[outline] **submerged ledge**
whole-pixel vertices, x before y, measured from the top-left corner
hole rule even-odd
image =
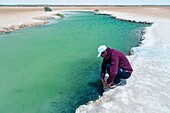
[[[37,22],[33,23],[35,22],[24,24],[18,25],[14,25],[7,27],[5,27],[0,30],[0,34],[11,33],[9,32],[15,31],[21,29],[30,27],[35,26],[45,25],[46,24],[50,22],[46,21],[43,21],[41,22]]]
[[[35,26],[40,26],[45,25],[49,23],[50,22],[46,20],[50,19],[61,18],[61,17],[53,14],[50,16],[43,16],[31,18],[33,19],[33,21],[26,23],[25,23],[18,25],[12,25],[8,27],[4,27],[1,29],[0,30],[0,35],[3,34],[10,33],[11,32],[25,28],[27,28]],[[36,21],[38,22],[35,22]]]

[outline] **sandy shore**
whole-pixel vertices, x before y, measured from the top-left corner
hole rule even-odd
[[[139,47],[132,49],[135,54],[128,57],[130,61],[134,70],[131,78],[127,80],[128,84],[122,87],[117,87],[117,88],[104,93],[104,95],[97,100],[93,102],[89,102],[87,105],[83,105],[79,107],[76,111],[78,113],[169,113],[170,111],[170,104],[169,106],[170,100],[170,71],[169,73],[170,67],[170,62],[169,58],[170,54],[170,31],[169,33],[170,25],[170,7],[52,7],[53,10],[92,10],[99,9],[101,13],[109,14],[120,19],[129,20],[138,22],[141,21],[149,22],[153,23],[151,27],[147,27],[145,31],[145,35],[142,37],[145,39]],[[0,28],[7,27],[12,25],[16,25],[32,22],[37,23],[37,20],[32,19],[36,17],[46,16],[47,14],[43,12],[43,7],[33,8],[18,8],[4,7],[0,7]]]
[[[42,19],[46,18],[50,18],[54,17],[50,14],[52,13],[45,13],[43,7],[0,7],[0,33],[10,32],[15,30],[27,27],[39,25],[43,25],[48,23],[48,21],[43,20],[39,20]],[[97,6],[99,7],[51,7],[51,9],[56,11],[63,10],[92,10],[99,9],[100,11],[115,12],[115,14],[118,13],[126,13],[131,14],[135,16],[144,16],[156,18],[160,18],[169,19],[170,17],[170,7],[101,7]],[[35,19],[36,18],[37,18],[39,19]]]
[[[26,23],[32,21],[34,17],[49,16],[49,14],[44,12],[44,11],[43,7],[0,7],[0,15],[1,19],[0,24],[0,28],[9,26],[10,25],[14,25],[22,23]],[[139,15],[156,17],[161,18],[170,18],[170,7],[52,7],[50,8],[57,11],[60,10],[93,10],[98,9],[102,11],[109,11],[121,13],[125,13]]]
[[[44,11],[43,7],[0,7],[0,33],[4,33],[13,31],[19,29],[27,27],[42,25],[47,24],[48,22],[48,21],[44,19],[52,18],[57,18],[57,16],[54,16],[52,12],[44,12]],[[53,13],[58,13],[56,12],[55,12]]]
[[[130,13],[138,15],[148,16],[152,16],[162,18],[170,18],[170,7],[153,7],[149,6],[151,7],[55,7],[53,8],[52,6],[52,9],[57,10],[93,10],[98,9],[102,11],[109,11],[123,13]]]

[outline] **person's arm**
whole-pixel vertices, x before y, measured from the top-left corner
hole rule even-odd
[[[108,84],[112,83],[114,79],[117,74],[118,69],[118,65],[119,61],[117,57],[115,56],[113,57],[112,57],[110,65],[110,74],[108,79],[107,80],[107,84]]]
[[[103,60],[101,68],[101,73],[100,74],[102,82],[103,84],[105,82],[104,78],[105,78],[106,64],[106,63],[104,59]]]

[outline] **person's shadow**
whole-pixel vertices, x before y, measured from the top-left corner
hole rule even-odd
[[[88,84],[89,86],[94,88],[94,90],[95,88],[97,92],[95,93],[97,93],[101,96],[102,96],[104,91],[102,82],[100,81],[102,80],[97,80],[94,82],[88,82]]]
[[[103,85],[101,81],[102,80],[98,80],[94,82],[88,82],[88,84],[89,86],[94,88],[94,90],[95,88],[97,92],[95,93],[98,93],[101,97],[103,94],[103,93],[111,89],[103,89]],[[121,79],[122,84],[118,85],[114,88],[112,89],[114,89],[119,86],[125,86],[127,83],[126,79]]]

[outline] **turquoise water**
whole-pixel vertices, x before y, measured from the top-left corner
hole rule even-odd
[[[126,22],[117,20],[107,15],[96,15],[91,12],[67,12],[64,19],[60,19],[50,20],[50,24],[43,26],[34,27],[21,30],[0,36],[0,90],[0,113],[73,113],[78,106],[86,103],[90,100],[95,100],[98,96],[102,94],[102,85],[100,81],[100,66],[102,59],[97,57],[97,47],[102,44],[118,49],[128,55],[130,48],[138,45],[141,37],[141,30],[149,25]]]

